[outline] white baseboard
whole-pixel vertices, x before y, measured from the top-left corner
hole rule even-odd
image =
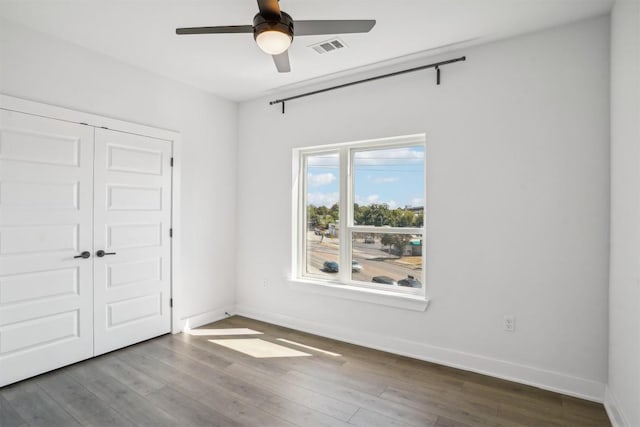
[[[487,375],[540,388],[551,391],[600,403],[604,402],[605,384],[556,372],[488,357],[430,345],[399,338],[354,330],[344,326],[329,325],[266,312],[243,305],[236,305],[235,314],[350,343],[443,365]]]
[[[631,427],[631,425],[622,411],[620,406],[616,398],[611,389],[607,385],[605,393],[604,405],[609,418],[613,427]]]
[[[191,315],[183,317],[179,319],[176,325],[173,325],[172,332],[174,333],[178,333],[186,329],[191,329],[226,318],[226,310],[221,308],[221,309],[212,310],[201,313]]]

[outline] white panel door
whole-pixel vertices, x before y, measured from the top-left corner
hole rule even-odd
[[[8,111],[0,109],[0,386],[91,357],[93,353],[93,307],[92,248],[93,232],[92,219],[93,189],[93,127]],[[77,257],[85,251],[87,258]]]
[[[95,139],[94,202],[94,275],[95,355],[100,354],[169,332],[171,324],[170,300],[171,286],[170,278],[171,256],[170,232],[171,216],[171,142],[163,140],[103,129],[96,129]],[[100,257],[98,251],[105,251],[105,255]]]

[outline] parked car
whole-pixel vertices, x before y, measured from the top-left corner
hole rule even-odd
[[[376,276],[372,278],[372,282],[376,283],[392,285],[397,285],[397,281],[387,276]]]
[[[324,271],[333,273],[334,272],[338,272],[339,270],[339,266],[337,262],[331,261],[325,261],[323,267],[324,265]]]
[[[358,261],[354,260],[352,262],[352,272],[358,272],[362,271],[363,267],[362,266]]]
[[[366,244],[371,244],[375,243],[375,239],[373,237],[369,236],[367,237],[365,237],[364,242]]]
[[[407,287],[418,288],[422,287],[422,285],[420,281],[414,278],[414,276],[408,275],[408,277],[404,279],[402,279],[397,282],[399,286],[403,286]]]

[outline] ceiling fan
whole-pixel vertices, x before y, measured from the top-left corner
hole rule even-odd
[[[375,26],[376,20],[303,20],[295,21],[286,13],[280,10],[278,0],[257,0],[259,11],[253,18],[253,25],[242,25],[181,28],[176,28],[176,34],[180,35],[193,34],[218,34],[241,33],[252,33],[257,44],[266,53],[272,55],[277,70],[282,73],[290,71],[290,64],[287,50],[295,36],[356,33],[367,33]]]

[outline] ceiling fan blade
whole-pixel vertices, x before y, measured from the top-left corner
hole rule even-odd
[[[275,16],[280,17],[281,14],[279,4],[279,0],[257,0],[258,5],[259,9],[261,15],[266,16]]]
[[[176,34],[180,35],[191,34],[200,34],[233,33],[252,33],[254,28],[250,25],[236,25],[234,26],[226,26],[204,27],[178,28],[176,30]]]
[[[376,23],[376,20],[296,20],[294,23],[294,36],[316,35],[327,34],[365,33],[370,31]]]
[[[277,55],[272,55],[275,64],[278,71],[278,72],[283,73],[290,72],[291,68],[290,67],[290,63],[288,53],[288,51],[286,51],[282,53]]]

